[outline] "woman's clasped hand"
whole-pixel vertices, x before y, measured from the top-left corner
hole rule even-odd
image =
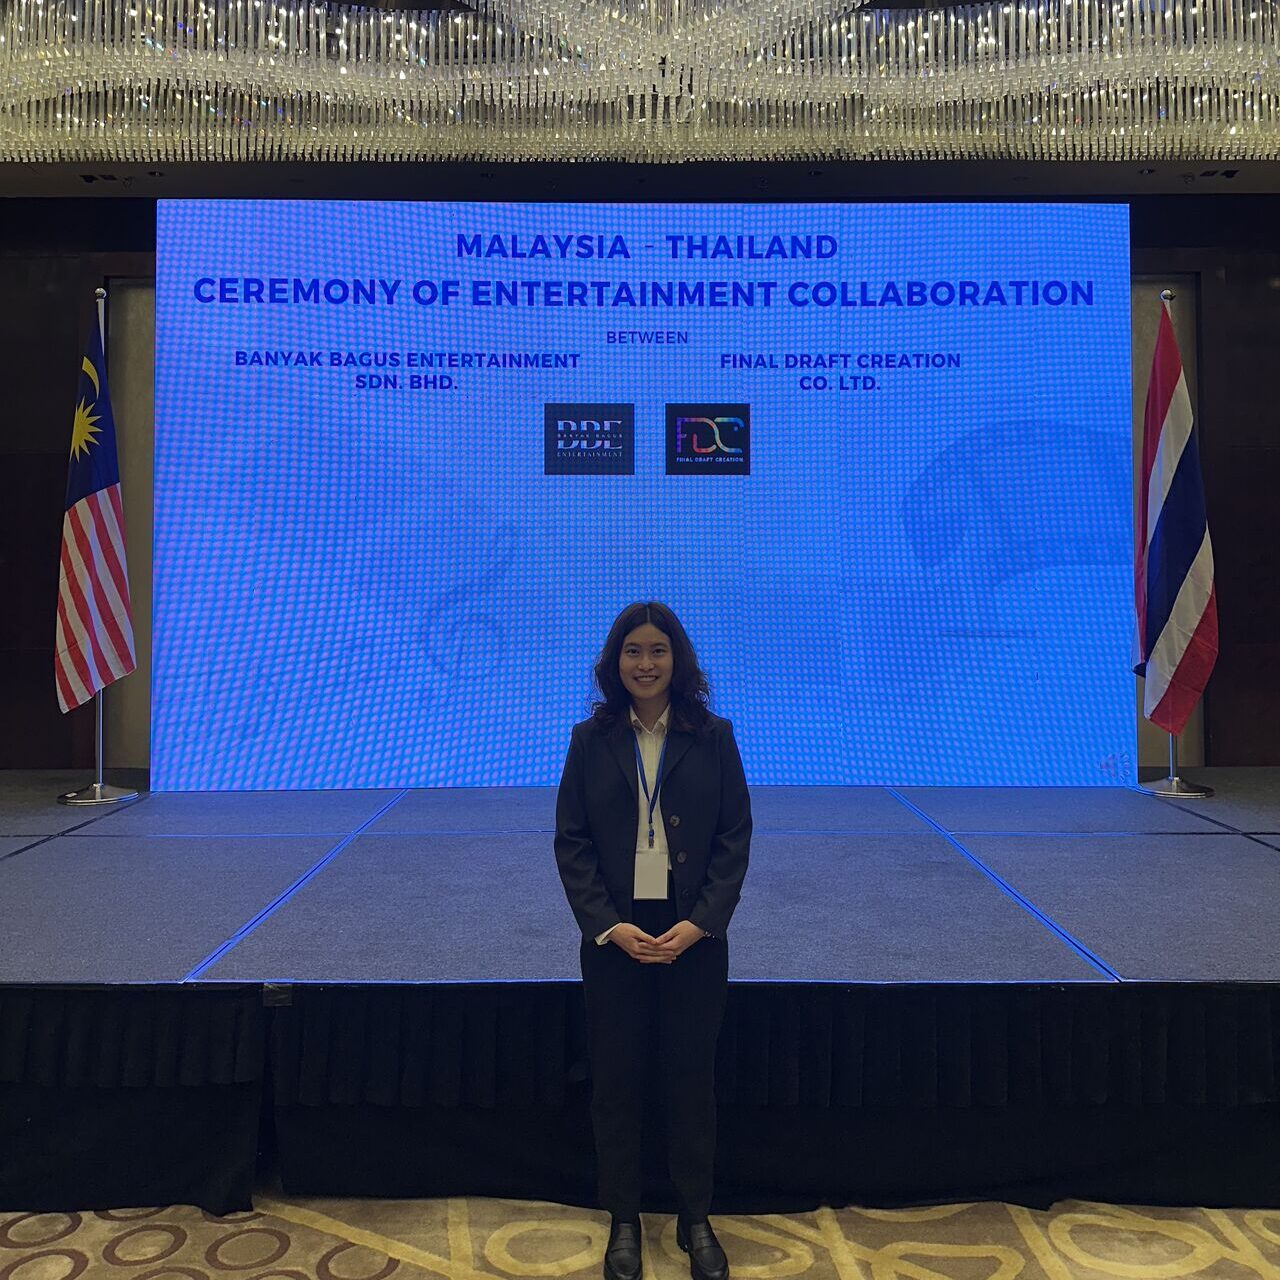
[[[615,926],[609,935],[608,941],[616,944],[640,964],[670,963],[703,937],[703,930],[688,920],[681,920],[656,939],[635,925],[628,922],[622,922]]]

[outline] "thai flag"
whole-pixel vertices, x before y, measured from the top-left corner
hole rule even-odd
[[[1146,402],[1135,565],[1136,617],[1134,671],[1145,677],[1144,715],[1172,735],[1181,731],[1202,694],[1218,654],[1218,630],[1212,549],[1207,525],[1202,478],[1185,375],[1167,304],[1163,303]]]

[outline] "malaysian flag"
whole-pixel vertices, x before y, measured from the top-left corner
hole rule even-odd
[[[1146,403],[1137,533],[1135,671],[1145,677],[1144,716],[1171,734],[1180,733],[1204,689],[1218,653],[1218,632],[1212,549],[1207,525],[1201,472],[1185,375],[1167,305],[1163,302]]]
[[[56,631],[55,676],[59,704],[64,713],[88,701],[102,688],[132,671],[136,666],[125,555],[124,532],[115,429],[108,393],[104,355],[96,317],[81,370],[73,423],[61,553]]]

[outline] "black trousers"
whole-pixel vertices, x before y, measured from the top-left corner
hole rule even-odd
[[[667,1164],[680,1212],[692,1217],[705,1217],[711,1204],[716,1128],[714,1077],[716,1045],[726,1003],[728,950],[726,939],[703,937],[669,964],[640,964],[611,941],[601,946],[585,938],[580,949],[593,1086],[591,1110],[597,1159],[599,1204],[615,1216],[634,1219],[641,1210],[643,1109],[647,1071],[656,1072],[666,1119]],[[637,900],[631,922],[657,938],[678,919],[668,877],[668,900]]]

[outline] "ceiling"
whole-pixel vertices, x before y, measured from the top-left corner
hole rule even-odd
[[[0,197],[120,199],[239,197],[247,198],[400,199],[704,202],[833,202],[862,200],[953,199],[1140,198],[1158,196],[1280,195],[1280,162],[1206,163],[947,161],[906,160],[665,164],[530,162],[356,162],[322,164],[289,162],[192,162],[172,164],[70,163],[0,164]]]
[[[1277,0],[1022,0],[929,8],[858,5],[836,0],[458,0],[427,10],[384,3],[354,7],[306,0],[8,0],[0,24],[0,193],[29,195],[350,195],[357,174],[361,193],[417,198],[446,185],[458,196],[499,199],[537,174],[551,198],[655,198],[828,200],[863,196],[1104,195],[1220,191],[1274,192],[1280,160],[1280,13]],[[696,194],[689,191],[688,165],[703,167]],[[716,188],[717,173],[732,181],[732,196]]]

